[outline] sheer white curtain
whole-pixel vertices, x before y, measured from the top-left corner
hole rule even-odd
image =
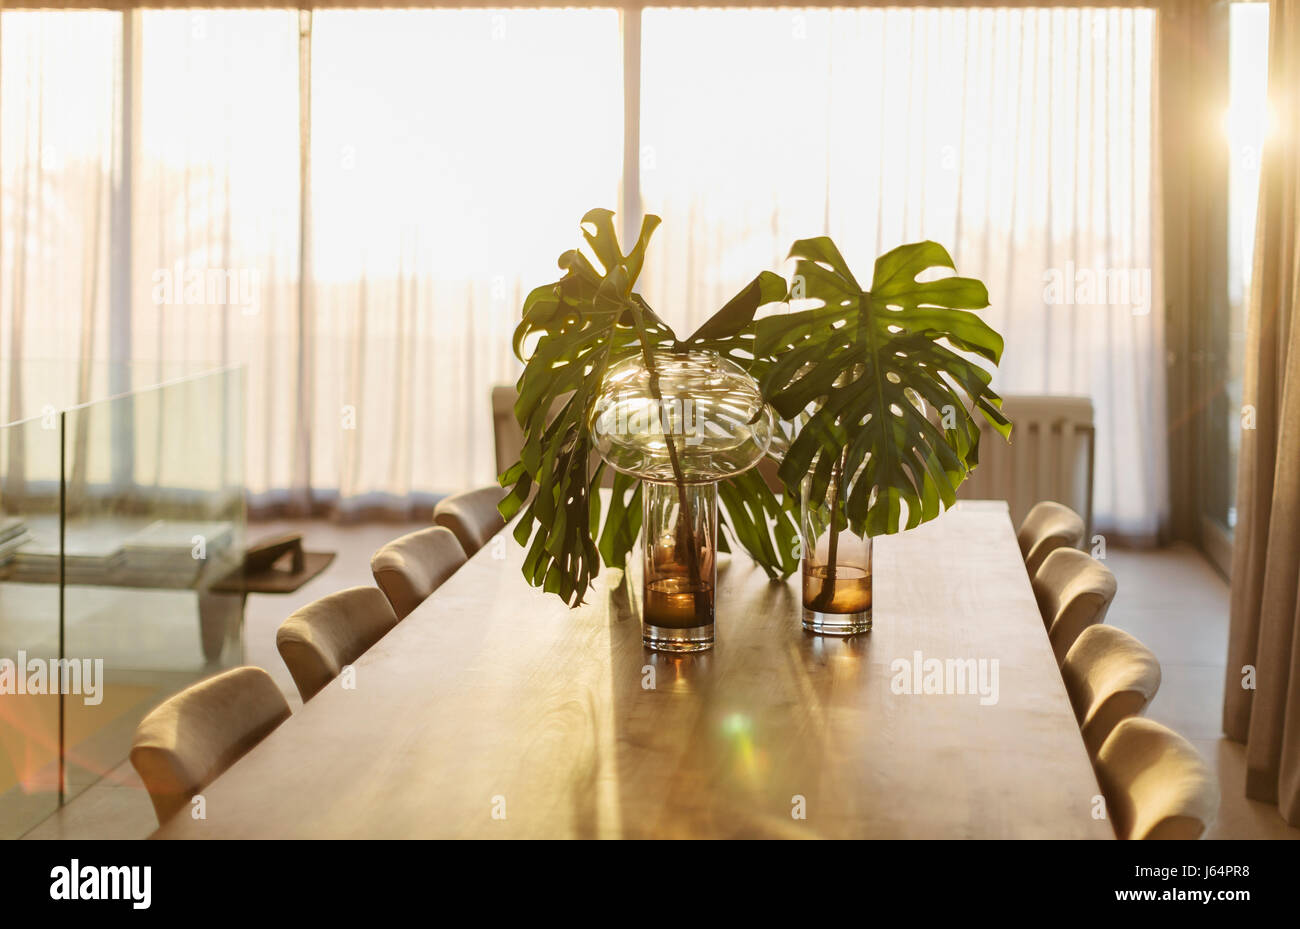
[[[6,12],[0,32],[0,344],[0,422],[38,416],[46,406],[60,407],[83,399],[101,386],[90,383],[92,376],[103,380],[105,369],[89,364],[95,357],[106,357],[110,272],[108,242],[113,206],[121,16],[112,13],[80,12],[53,17],[33,12]],[[83,378],[77,376],[80,361],[86,362]],[[13,364],[13,359],[27,359],[28,365]]]
[[[621,90],[617,16],[614,12],[321,11],[306,21],[295,12],[144,12],[143,17],[143,143],[146,183],[137,195],[135,355],[143,358],[219,357],[249,365],[249,484],[255,504],[398,509],[495,478],[488,396],[492,384],[515,379],[509,338],[525,289],[558,275],[553,259],[578,239],[577,221],[589,206],[614,203],[618,188]],[[218,305],[185,299],[163,307],[147,291],[180,262],[182,268],[234,273],[229,286],[252,284]],[[309,104],[307,194],[300,185],[300,113]],[[572,133],[555,132],[572,91]],[[309,35],[310,58],[300,58],[300,29]],[[299,64],[306,66],[310,93],[304,96]]]
[[[1095,514],[1099,529],[1137,537],[1154,537],[1166,506],[1162,307],[1155,261],[1152,98],[1154,12],[1141,10],[890,10],[818,11],[646,10],[643,23],[642,187],[645,209],[665,218],[646,270],[649,301],[670,319],[698,323],[763,268],[781,269],[792,240],[828,232],[865,277],[875,256],[901,243],[929,238],[948,246],[961,273],[982,278],[991,290],[987,320],[1006,336],[1006,351],[994,385],[1003,393],[1090,394],[1098,426]]]
[[[622,145],[620,41],[616,11],[436,11],[318,12],[314,18],[312,49],[312,255],[315,395],[311,456],[313,479],[335,480],[345,498],[362,503],[494,482],[496,475],[489,387],[518,378],[510,342],[524,296],[530,288],[558,278],[557,256],[580,242],[579,221],[588,208],[616,205]]]
[[[292,480],[294,424],[299,416],[295,390],[301,347],[297,323],[299,281],[298,16],[288,11],[149,11],[139,14],[138,65],[134,70],[136,106],[133,151],[132,297],[129,310],[130,353],[144,379],[164,380],[177,360],[246,365],[245,478],[256,500],[273,490],[286,491]]]
[[[488,388],[517,376],[509,339],[524,292],[557,276],[556,255],[579,241],[576,222],[590,206],[618,206],[623,130],[620,26],[616,10],[323,11],[306,20],[290,11],[2,13],[0,356],[75,358],[82,385],[97,376],[87,359],[107,357],[110,331],[130,333],[123,354],[147,371],[181,359],[249,365],[247,478],[255,502],[396,507],[494,479]],[[781,269],[791,240],[830,231],[859,269],[898,243],[929,237],[948,245],[962,272],[983,277],[992,292],[988,318],[1008,339],[996,385],[1004,392],[1091,394],[1099,425],[1096,512],[1099,527],[1138,536],[1154,534],[1165,505],[1161,298],[1153,251],[1151,10],[651,10],[643,12],[641,172],[644,207],[663,216],[643,282],[650,301],[684,329],[707,316],[762,268]],[[0,380],[3,411],[40,412],[11,369]],[[1122,277],[1127,304],[1096,293]]]
[[[526,290],[559,275],[554,259],[580,242],[578,219],[592,206],[617,206],[622,138],[622,75],[618,13],[610,10],[323,12],[303,20],[296,11],[141,11],[137,13],[3,13],[2,111],[3,234],[0,238],[0,404],[5,422],[106,391],[111,328],[125,343],[115,355],[133,366],[133,380],[154,382],[203,363],[243,363],[248,371],[246,478],[255,507],[407,509],[434,496],[495,480],[489,388],[517,377],[510,337]]]

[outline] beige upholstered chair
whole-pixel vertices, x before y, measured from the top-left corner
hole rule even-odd
[[[1017,532],[1017,539],[1029,576],[1033,578],[1047,556],[1060,547],[1079,549],[1083,545],[1085,534],[1084,520],[1069,507],[1050,501],[1041,501],[1032,508]]]
[[[502,474],[520,459],[524,441],[523,432],[515,417],[514,406],[518,399],[519,395],[515,385],[497,385],[491,389],[491,402],[493,413],[493,427],[497,473]]]
[[[1191,744],[1180,735],[1153,721],[1141,718],[1130,718],[1121,721],[1102,745],[1096,760],[1096,770],[1106,802],[1108,815],[1119,839],[1197,839],[1212,825],[1218,809],[1220,793],[1217,780]]]
[[[269,674],[258,667],[238,667],[195,684],[157,706],[138,726],[129,758],[149,792],[160,825],[187,806],[193,797],[291,715],[285,698]]]
[[[506,491],[497,485],[453,495],[442,500],[435,507],[434,520],[437,525],[448,528],[455,536],[467,556],[471,556],[476,552],[506,524],[497,509],[497,505],[506,496]]]
[[[465,554],[454,534],[445,527],[432,527],[402,536],[379,549],[371,559],[371,570],[377,585],[383,591],[399,620],[406,617],[466,561]]]
[[[1157,692],[1161,679],[1160,666],[1153,653],[1133,636],[1113,626],[1094,625],[1083,630],[1066,654],[1060,669],[1089,754],[1094,758],[1108,735],[1123,718],[1141,716]]]
[[[1083,552],[1069,548],[1059,548],[1047,557],[1031,582],[1058,664],[1064,660],[1065,655],[1083,630],[1092,625],[1101,623],[1116,592],[1116,581],[1110,571],[1100,562]]]
[[[353,587],[324,597],[294,612],[279,628],[276,635],[277,647],[296,684],[304,703],[310,699],[396,625],[397,617],[383,592],[373,587]]]

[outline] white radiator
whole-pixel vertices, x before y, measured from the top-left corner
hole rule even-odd
[[[976,413],[982,427],[979,464],[959,490],[959,499],[1006,499],[1014,526],[1018,527],[1034,503],[1049,499],[1072,507],[1084,520],[1089,541],[1092,535],[1092,492],[1095,446],[1092,402],[1085,396],[1023,396],[1004,396],[1003,411],[1013,423],[1010,445]]]

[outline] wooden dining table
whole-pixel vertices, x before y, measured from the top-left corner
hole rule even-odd
[[[963,502],[921,528],[874,540],[874,629],[853,638],[822,637],[802,631],[798,578],[773,582],[743,554],[722,557],[718,571],[716,648],[680,656],[647,651],[641,643],[638,571],[607,569],[577,609],[526,584],[520,572],[523,552],[506,531],[493,540],[354,664],[355,681],[335,680],[204,791],[206,819],[183,812],[154,834],[166,838],[1112,838],[1097,783],[1032,593],[1004,502]]]

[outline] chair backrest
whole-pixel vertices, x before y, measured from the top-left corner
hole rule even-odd
[[[497,486],[489,486],[443,498],[435,507],[434,514],[435,523],[448,529],[453,533],[467,556],[473,556],[488,540],[506,525],[496,506],[506,496],[506,490]]]
[[[1062,547],[1079,549],[1083,546],[1085,534],[1084,520],[1069,507],[1052,501],[1041,501],[1032,508],[1017,532],[1017,540],[1030,578],[1036,574],[1042,563],[1053,551]]]
[[[193,797],[291,715],[287,701],[269,674],[259,667],[235,668],[195,684],[166,700],[146,716],[137,728],[130,754],[131,763],[146,785],[160,824],[188,805]]]
[[[1085,628],[1102,622],[1116,591],[1116,581],[1112,574],[1102,563],[1082,551],[1061,547],[1046,558],[1031,582],[1058,664],[1062,662],[1067,652]]]
[[[354,587],[326,596],[294,612],[278,629],[276,637],[277,647],[296,684],[304,703],[310,699],[397,624],[397,617],[383,592],[374,587]]]
[[[1108,816],[1119,839],[1195,839],[1201,837],[1212,825],[1218,809],[1220,793],[1216,778],[1191,744],[1177,733],[1148,719],[1130,718],[1120,721],[1100,748],[1096,761],[1096,770],[1106,803]]]
[[[504,472],[520,459],[524,441],[523,431],[515,418],[514,406],[518,399],[518,389],[512,385],[499,385],[492,388],[491,397],[496,462],[498,475]]]
[[[957,491],[960,499],[1006,499],[1013,523],[1023,520],[1037,501],[1059,500],[1082,514],[1087,531],[1091,532],[1095,438],[1093,406],[1090,397],[1054,395],[1003,395],[1002,411],[1015,423],[1009,444],[981,417],[976,417],[981,431],[979,465]]]
[[[410,533],[384,545],[371,559],[371,570],[377,585],[384,592],[399,621],[406,617],[466,561],[466,556],[455,536],[449,529],[439,526]]]
[[[1095,758],[1099,749],[1115,726],[1123,719],[1142,715],[1159,688],[1161,677],[1160,666],[1154,654],[1133,636],[1113,626],[1095,624],[1083,630],[1066,655],[1061,667],[1062,675],[1090,756]]]

